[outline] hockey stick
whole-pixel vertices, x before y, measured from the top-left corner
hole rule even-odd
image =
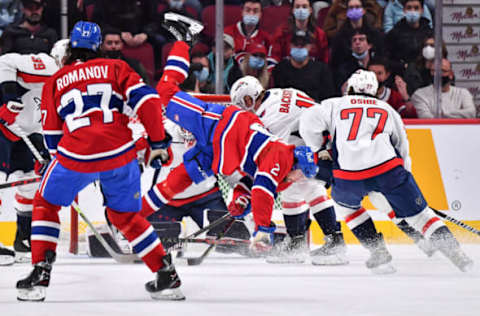
[[[185,236],[185,240],[193,239],[194,238],[198,236],[204,232],[209,230],[214,227],[224,222],[228,219],[231,218],[230,213],[226,213],[226,214],[214,221],[208,225],[202,228],[186,237]]]
[[[444,213],[430,207],[434,212],[437,215],[442,218],[459,226],[465,229],[466,230],[471,232],[480,236],[480,230],[477,229],[471,226]]]
[[[187,258],[187,264],[190,265],[200,265],[203,261],[208,255],[216,246],[218,244],[214,243],[213,243],[208,246],[208,247],[199,257],[195,257]],[[229,230],[233,225],[235,221],[235,218],[231,218],[222,231],[218,233],[215,239],[215,241],[219,241]]]
[[[73,200],[72,205],[75,210],[86,223],[92,231],[98,240],[109,254],[114,260],[120,263],[132,263],[139,260],[141,259],[135,254],[127,254],[119,253],[115,252],[108,243],[103,237],[95,228],[88,218],[86,216],[79,207],[77,203]]]
[[[212,245],[212,244],[219,245],[226,245],[235,246],[246,245],[250,245],[251,242],[248,240],[235,239],[229,238],[225,238],[220,240],[216,239],[205,238],[191,239],[187,239],[181,238],[178,240],[182,243],[198,243]]]
[[[33,183],[40,182],[42,178],[40,177],[33,177],[35,178],[31,178],[20,180],[9,182],[4,183],[0,184],[0,189],[6,189],[18,186],[25,185]]]

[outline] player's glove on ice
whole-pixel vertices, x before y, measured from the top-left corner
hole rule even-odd
[[[255,253],[263,253],[267,252],[271,250],[273,245],[273,235],[276,228],[273,222],[269,227],[263,226],[257,226],[252,236],[250,248]]]
[[[156,169],[161,169],[162,165],[167,164],[172,156],[171,152],[169,149],[172,139],[171,135],[165,132],[165,138],[161,141],[157,142],[153,142],[149,140],[150,148],[149,152],[148,149],[146,155],[147,166],[151,166]]]
[[[23,110],[24,106],[23,104],[15,101],[9,101],[7,104],[0,107],[0,124],[6,124],[10,125],[14,123],[15,121],[16,116]]]

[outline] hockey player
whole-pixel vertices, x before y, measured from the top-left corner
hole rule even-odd
[[[169,138],[162,126],[162,114],[158,95],[154,89],[144,84],[140,77],[123,61],[99,58],[98,49],[101,43],[101,32],[98,24],[80,21],[74,27],[70,36],[70,43],[64,67],[46,81],[42,94],[42,124],[47,146],[53,158],[45,172],[33,202],[32,231],[31,239],[33,271],[25,278],[17,282],[18,300],[41,301],[45,299],[46,288],[49,284],[60,228],[58,212],[61,206],[69,206],[80,190],[95,180],[99,180],[103,190],[109,219],[129,241],[138,255],[157,276],[144,286],[154,299],[168,299],[177,300],[185,298],[179,288],[181,283],[169,256],[165,252],[153,228],[138,212],[141,208],[140,191],[140,173],[131,131],[128,126],[127,108],[139,117],[147,132],[152,150],[148,161],[154,165],[167,159],[166,149],[169,144]]]
[[[284,220],[288,235],[272,256],[267,257],[267,262],[276,263],[292,263],[305,261],[308,248],[306,240],[308,228],[310,222],[309,213],[311,212],[325,235],[325,246],[312,252],[312,263],[318,265],[331,264],[329,265],[347,264],[348,260],[345,255],[346,249],[340,226],[337,222],[332,200],[328,197],[325,186],[330,182],[328,178],[323,180],[311,179],[303,179],[294,183],[282,192],[282,209]],[[299,119],[302,112],[315,104],[314,100],[301,91],[292,88],[264,90],[261,84],[255,77],[247,76],[236,81],[233,85],[231,91],[231,99],[233,104],[241,107],[246,110],[257,114],[268,130],[289,144],[300,145],[305,145],[298,132]],[[238,204],[246,205],[242,199],[249,199],[251,193],[243,186],[237,184],[234,195],[238,200]],[[230,205],[238,208],[242,205]]]
[[[431,241],[433,245],[456,265],[462,271],[467,271],[473,266],[473,261],[467,257],[450,231],[428,206],[410,171],[411,162],[405,128],[399,114],[387,104],[375,98],[379,84],[374,73],[358,69],[347,81],[347,96],[325,100],[319,105],[307,109],[300,118],[300,135],[315,152],[325,146],[326,140],[322,137],[325,130],[331,134],[331,157],[334,161],[332,198],[339,206],[335,209],[343,215],[348,226],[363,246],[371,252],[371,256],[366,262],[367,267],[378,272],[390,273],[395,271],[391,264],[392,257],[386,248],[382,234],[378,233],[370,216],[359,204],[367,193],[373,191],[382,193],[394,209],[397,217],[401,218]]]
[[[45,80],[59,70],[53,57],[43,53],[22,55],[14,52],[0,56],[0,103],[4,105],[0,107],[0,183],[6,181],[8,176],[13,176],[19,179],[35,177],[34,168],[34,157],[29,148],[21,138],[27,136],[41,153],[48,154],[43,144],[43,138],[41,134],[40,109],[41,93]],[[14,206],[17,217],[17,228],[14,243],[14,252],[0,245],[0,265],[11,264],[15,262],[29,262],[31,258],[30,238],[31,228],[32,205],[35,192],[38,187],[38,183],[16,187]]]
[[[252,248],[258,251],[271,250],[272,238],[275,227],[270,224],[274,201],[277,191],[284,189],[303,174],[308,177],[314,176],[316,170],[311,151],[306,147],[297,147],[285,144],[269,133],[255,115],[241,110],[235,106],[225,106],[205,103],[179,90],[178,86],[187,76],[189,65],[189,45],[184,40],[193,36],[183,21],[168,23],[167,28],[179,41],[175,43],[168,57],[163,76],[159,82],[157,89],[166,108],[166,116],[179,125],[193,134],[196,140],[196,145],[184,154],[184,162],[171,172],[162,186],[158,188],[159,202],[164,205],[169,203],[176,194],[185,190],[192,182],[199,183],[214,174],[230,175],[237,171],[251,178],[253,182],[252,195],[252,210],[256,226],[252,242]]]

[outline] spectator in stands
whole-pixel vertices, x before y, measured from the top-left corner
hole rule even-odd
[[[366,69],[369,63],[371,58],[374,57],[374,50],[369,37],[369,34],[360,29],[354,31],[353,35],[350,42],[351,46],[351,50],[352,54],[345,59],[334,71],[335,75],[335,87],[337,90],[340,89],[342,93],[345,91],[346,86],[346,82],[352,73],[359,69]]]
[[[168,0],[164,1],[153,1],[158,3],[156,10],[159,15],[159,17],[163,18],[164,12],[173,12],[177,13],[191,17],[195,19],[199,19],[198,11],[187,3],[185,0]],[[162,19],[157,22],[164,21]]]
[[[410,62],[407,67],[404,74],[405,81],[407,82],[408,92],[411,96],[418,88],[426,87],[432,83],[431,79],[430,71],[433,66],[435,50],[434,48],[435,42],[433,36],[432,36],[425,39],[421,53],[417,57],[417,58],[414,62]],[[448,53],[445,44],[442,41],[442,57],[447,59]]]
[[[18,22],[22,18],[21,4],[20,0],[4,0],[0,2],[0,36],[1,36],[5,28],[10,24]]]
[[[441,67],[442,77],[441,107],[439,112],[440,118],[475,118],[476,114],[476,109],[474,104],[473,97],[467,89],[459,87],[452,86],[451,82],[453,79],[453,73],[450,62],[447,59],[443,58]],[[434,103],[434,96],[435,92],[432,84],[426,87],[418,89],[412,96],[412,101],[416,109],[419,118],[435,118],[437,111],[437,104]],[[434,74],[434,66],[430,71],[432,77]]]
[[[365,17],[365,11],[361,0],[347,0],[347,19],[333,40],[331,47],[332,48],[330,65],[334,68],[351,54],[351,45],[350,40],[354,31],[361,28],[364,32],[369,33],[372,43],[376,50],[376,55],[384,55],[384,35],[379,31],[370,25],[370,24]]]
[[[233,85],[236,80],[244,76],[248,75],[256,77],[260,82],[265,89],[268,89],[270,85],[270,72],[267,66],[267,51],[264,45],[256,43],[252,43],[247,47],[246,51],[246,55],[240,63],[239,66],[240,74],[236,71],[232,72],[228,78],[229,86]]]
[[[347,6],[348,0],[333,0],[332,6],[330,8],[328,12],[323,25],[323,29],[326,33],[329,40],[333,40],[338,32],[347,21]],[[381,6],[374,0],[362,0],[362,6],[364,10],[363,17],[364,21],[372,27],[376,29],[380,30],[382,26],[382,22],[383,10]],[[354,12],[356,11],[352,11],[351,10],[350,15],[359,14]]]
[[[238,64],[234,58],[234,54],[235,44],[233,38],[229,35],[224,33],[223,37],[224,51],[223,49],[224,59],[223,84],[223,91],[227,94],[230,90],[230,88],[234,81],[232,83],[230,80],[231,77],[235,78],[239,78],[242,76]],[[209,63],[209,74],[208,81],[215,84],[216,80],[215,66],[216,64],[215,59],[216,49],[214,44],[211,51],[207,56]]]
[[[234,39],[235,52],[236,54],[235,59],[240,63],[245,56],[247,46],[253,43],[263,44],[269,52],[271,48],[271,39],[269,34],[263,30],[259,28],[259,23],[262,16],[262,5],[260,0],[246,0],[242,7],[242,20],[233,25],[227,26],[223,31]],[[274,64],[273,60],[269,59],[269,64],[273,65]]]
[[[147,72],[141,63],[137,60],[125,57],[122,53],[122,51],[124,44],[121,38],[121,31],[111,28],[107,28],[102,30],[102,43],[100,48],[105,57],[115,59],[121,59],[125,61],[132,69],[138,73],[147,84],[150,84],[150,80],[148,76]]]
[[[42,22],[43,12],[45,4],[45,0],[22,0],[23,8],[23,18],[18,22],[7,27],[4,32],[1,38],[1,45],[2,53],[15,52],[23,54],[36,53],[44,52],[49,53],[57,39],[57,33],[52,29],[48,27]]]
[[[210,73],[209,69],[211,68],[209,61],[206,54],[201,51],[196,51],[191,53],[191,64],[196,66],[194,67],[199,69],[194,72],[199,82],[199,88],[202,93],[215,93],[215,83],[210,80]],[[201,64],[201,68],[197,66]]]
[[[290,54],[290,46],[293,36],[298,31],[304,31],[310,39],[310,57],[315,59],[324,63],[328,63],[329,59],[328,44],[327,38],[324,31],[316,25],[316,20],[312,13],[313,12],[310,0],[293,0],[291,14],[287,22],[279,26],[275,32],[273,38],[273,48],[272,55],[278,62]]]
[[[403,8],[403,4],[407,1],[405,0],[390,0],[387,5],[384,12],[383,25],[383,29],[386,34],[393,28],[395,24],[399,22],[405,15]],[[423,6],[423,12],[421,16],[425,18],[429,21],[429,25],[432,29],[433,26],[432,21],[432,16],[428,8],[425,3]]]
[[[386,48],[391,60],[401,65],[401,67],[405,67],[410,62],[415,61],[417,57],[421,52],[423,45],[425,39],[433,34],[432,30],[427,19],[422,17],[423,9],[423,0],[406,0],[403,10],[405,15],[386,36]]]
[[[335,92],[331,73],[327,64],[320,61],[314,60],[309,56],[309,48],[312,47],[311,40],[303,31],[297,31],[292,40],[289,58],[283,59],[273,70],[272,74],[275,87],[282,88],[287,88],[292,87],[303,91],[318,102],[330,97],[334,96]]]
[[[377,97],[390,105],[404,118],[417,118],[416,110],[411,101],[403,80],[399,81],[398,87],[398,91],[387,86],[387,81],[391,76],[390,66],[388,60],[384,57],[375,57],[369,62],[368,69],[376,74],[377,80],[379,85],[377,93]],[[398,75],[397,77],[401,79]]]
[[[120,30],[122,39],[128,46],[135,47],[139,46],[146,42],[148,38],[147,34],[145,32],[145,27],[154,17],[157,8],[154,5],[155,1],[147,0],[117,0],[113,2],[109,0],[96,0],[95,7],[93,14],[93,21],[99,24],[101,28],[112,27]]]

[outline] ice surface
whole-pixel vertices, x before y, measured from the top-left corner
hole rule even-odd
[[[144,288],[144,283],[154,277],[143,264],[124,265],[116,264],[110,259],[93,259],[60,253],[52,274],[52,281],[47,291],[46,301],[42,303],[16,302],[15,281],[30,270],[30,266],[26,264],[0,268],[0,316],[81,315],[85,316],[98,315],[156,315],[160,316],[175,315],[201,316],[206,315],[237,316],[290,315],[294,316],[313,315],[321,316],[344,315],[397,315],[402,316],[425,315],[480,315],[480,245],[463,245],[464,250],[478,263],[471,273],[462,273],[438,253],[429,259],[413,245],[388,245],[394,257],[393,265],[398,269],[397,274],[384,276],[374,275],[364,267],[368,252],[359,246],[349,246],[348,253],[351,262],[348,266],[328,267],[313,266],[309,264],[289,265],[274,265],[265,263],[262,259],[250,259],[237,256],[214,253],[198,266],[188,266],[177,260],[177,269],[183,282],[183,291],[188,300],[181,302],[152,301]]]

